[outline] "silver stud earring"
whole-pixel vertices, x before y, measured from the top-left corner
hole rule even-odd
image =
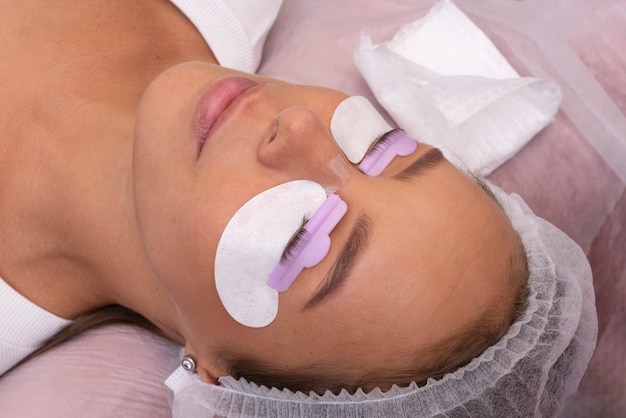
[[[185,355],[182,359],[181,363],[183,368],[184,369],[190,372],[195,373],[197,368],[197,359],[192,355]]]

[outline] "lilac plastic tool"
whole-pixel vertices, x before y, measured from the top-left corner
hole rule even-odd
[[[329,234],[337,225],[347,211],[347,205],[337,194],[331,194],[304,226],[305,233],[299,247],[294,251],[294,255],[287,260],[279,262],[270,275],[266,282],[271,288],[281,292],[287,290],[304,268],[309,268],[318,264],[325,258],[329,251],[331,243]]]
[[[391,163],[396,156],[407,156],[413,153],[417,148],[417,141],[402,130],[391,132],[392,137],[383,145],[384,149],[377,152],[370,152],[363,160],[358,167],[361,171],[369,176],[377,176],[382,173],[387,166]]]

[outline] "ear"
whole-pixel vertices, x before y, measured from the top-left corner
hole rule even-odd
[[[201,366],[200,366],[198,370],[198,374],[201,380],[206,383],[217,385],[218,383],[218,378],[211,373],[208,369]]]
[[[185,355],[193,355],[197,360],[196,372],[203,382],[218,385],[218,378],[227,375],[228,373],[223,367],[223,362],[218,361],[213,357],[207,357],[187,344],[184,349]]]

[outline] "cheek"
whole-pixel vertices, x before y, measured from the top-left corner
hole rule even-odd
[[[181,331],[188,342],[198,341],[200,347],[207,345],[207,338],[218,332],[215,324],[229,324],[229,317],[219,302],[215,286],[214,273],[215,242],[211,232],[214,228],[207,216],[202,216],[190,207],[192,213],[187,213],[165,219],[153,225],[150,236],[151,240],[145,244],[148,249],[150,262],[162,287],[177,308],[180,318]]]
[[[210,289],[214,289],[214,263],[218,243],[224,229],[233,215],[242,204],[263,189],[263,185],[246,184],[240,176],[234,173],[229,176],[221,176],[217,178],[213,175],[184,178],[176,188],[155,191],[152,196],[156,204],[143,207],[144,211],[138,211],[139,221],[143,241],[149,260],[158,276],[169,283],[180,281],[191,283],[200,280],[203,284],[210,283]]]
[[[205,277],[210,274],[211,252],[210,227],[204,219],[192,206],[179,204],[169,201],[171,202],[162,202],[161,206],[148,213],[142,221],[142,237],[149,260],[160,279],[198,276]]]

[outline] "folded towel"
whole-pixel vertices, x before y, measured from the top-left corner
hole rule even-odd
[[[562,92],[553,81],[529,77],[520,77],[481,30],[449,0],[442,0],[437,3],[425,17],[403,27],[390,42],[372,46],[371,40],[364,34],[360,46],[355,53],[355,62],[378,100],[399,126],[419,140],[439,147],[451,162],[485,176],[515,154],[538,132],[551,122],[561,102]]]

